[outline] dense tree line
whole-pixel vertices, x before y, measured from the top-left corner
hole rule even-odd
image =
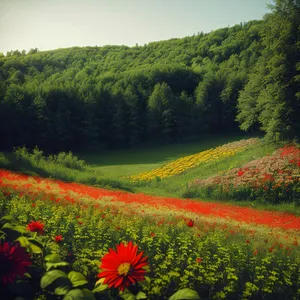
[[[229,132],[237,130],[263,130],[269,138],[294,138],[300,136],[299,85],[300,25],[299,0],[277,0],[271,12],[260,21],[253,21],[214,31],[208,34],[199,33],[194,36],[152,43],[142,46],[129,47],[125,46],[79,47],[41,52],[33,48],[28,52],[15,50],[0,56],[0,148],[7,149],[18,145],[37,146],[50,151],[63,150],[97,146],[110,147],[134,146],[147,141],[158,142],[170,142],[179,140],[185,137],[218,132]]]

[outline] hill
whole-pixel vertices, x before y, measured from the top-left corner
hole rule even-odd
[[[186,137],[199,136],[207,133],[243,131],[263,131],[271,139],[290,140],[299,137],[300,128],[299,89],[300,6],[293,0],[277,0],[270,14],[266,15],[262,21],[253,21],[228,28],[219,29],[207,34],[200,33],[194,36],[151,43],[137,47],[115,46],[72,48],[41,52],[34,48],[27,53],[13,50],[0,58],[0,137],[0,149],[10,149],[14,146],[25,145],[32,147],[36,145],[50,152],[62,150],[98,147],[108,147],[112,148],[131,147],[147,142],[157,143],[179,141]]]

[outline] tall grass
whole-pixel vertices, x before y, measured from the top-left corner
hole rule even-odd
[[[44,155],[43,151],[36,147],[31,151],[25,147],[15,148],[13,153],[9,154],[0,153],[0,167],[22,172],[31,175],[40,175],[40,176],[53,178],[70,182],[75,182],[109,188],[114,188],[128,190],[128,188],[119,181],[115,180],[103,175],[102,173],[93,169],[83,160],[81,160],[71,152],[65,153],[66,152],[61,152],[56,155],[50,155],[48,156]]]

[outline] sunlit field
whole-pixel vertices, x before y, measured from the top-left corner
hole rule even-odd
[[[73,183],[22,174],[6,170],[0,170],[1,228],[2,236],[6,241],[0,249],[0,254],[10,250],[11,261],[16,265],[16,273],[2,274],[2,282],[14,282],[2,286],[4,296],[23,295],[32,299],[48,299],[59,297],[66,299],[262,299],[295,299],[299,293],[300,239],[300,219],[297,215],[299,166],[299,147],[288,145],[277,150],[272,146],[259,139],[242,140],[192,154],[187,152],[180,158],[173,154],[168,158],[148,167],[163,169],[174,162],[205,155],[206,159],[171,176],[142,181],[136,181],[125,177],[122,169],[111,178],[131,187],[135,193],[86,185],[79,183]],[[260,197],[265,197],[264,210],[255,209],[256,199],[240,202],[220,201],[179,198],[144,194],[141,190],[169,182],[179,180],[187,182],[186,192],[199,191],[199,185],[217,179],[208,177],[217,170],[211,168],[212,164],[222,172],[218,175],[225,189],[229,178],[240,178],[250,172],[257,172],[255,176],[246,177],[260,178],[263,186],[277,185],[273,189],[285,204],[277,206],[269,201],[270,191],[264,188],[260,189]],[[16,159],[29,169],[41,170],[52,172],[55,166],[72,171],[80,170],[97,178],[97,167],[88,165],[71,154],[48,158],[36,149],[32,154],[24,149],[15,152]],[[231,152],[223,158],[218,149],[230,149],[231,145],[244,145],[243,150]],[[202,173],[208,174],[207,179],[197,179],[196,175]],[[19,261],[13,254],[22,252]],[[278,186],[284,185],[284,190],[279,193]],[[264,165],[260,172],[256,165]],[[101,176],[105,179],[105,171],[101,170]],[[157,187],[154,193],[159,193],[161,187]],[[250,187],[256,192],[257,184]],[[116,157],[115,165],[121,164]],[[131,175],[138,170],[133,167]],[[106,161],[113,166],[113,156],[110,162]],[[11,162],[7,157],[6,165]],[[230,203],[243,204],[238,206]]]

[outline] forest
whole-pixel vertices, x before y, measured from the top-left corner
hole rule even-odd
[[[200,32],[192,36],[130,47],[109,45],[101,47],[76,47],[46,51],[31,48],[29,52],[16,50],[0,55],[0,149],[7,150],[24,145],[31,147],[37,146],[49,152],[95,148],[114,148],[133,147],[145,143],[171,143],[190,137],[200,137],[205,134],[237,132],[241,130],[263,134],[269,140],[297,140],[300,136],[300,90],[300,0],[278,0],[262,20],[255,20],[206,33]]]

